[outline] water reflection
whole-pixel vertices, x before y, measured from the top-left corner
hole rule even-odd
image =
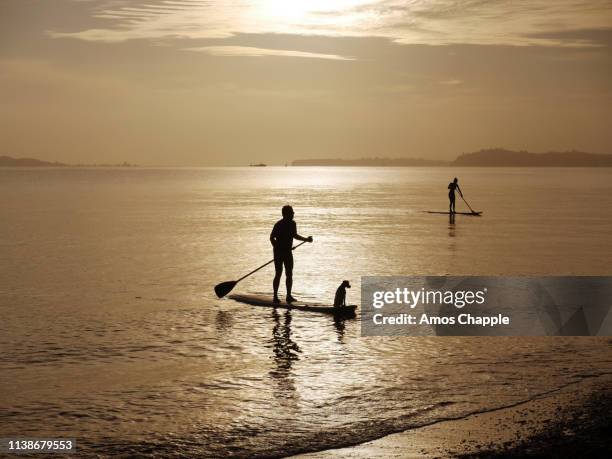
[[[218,311],[216,316],[215,321],[216,328],[218,332],[223,332],[227,331],[232,328],[233,324],[233,319],[231,314],[225,311]]]
[[[449,231],[449,237],[455,237],[455,214],[451,214],[453,213],[449,214],[449,225],[448,227]]]
[[[341,316],[335,316],[334,319],[334,326],[336,330],[338,342],[344,345],[345,329],[346,328],[345,321],[347,319]]]
[[[272,340],[275,368],[269,372],[270,377],[276,382],[278,390],[274,392],[277,398],[287,399],[291,399],[295,397],[295,387],[292,370],[293,362],[299,360],[299,354],[302,352],[297,343],[293,341],[291,337],[292,333],[291,328],[292,315],[290,309],[284,312],[282,321],[277,308],[273,308],[272,312],[272,316],[274,323]]]

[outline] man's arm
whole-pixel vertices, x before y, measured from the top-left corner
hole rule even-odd
[[[457,189],[461,197],[463,197],[462,191],[461,190],[458,184],[457,185]]]
[[[298,234],[296,225],[294,224],[293,230],[294,234],[293,235],[294,239],[295,239],[306,242],[313,242],[313,240],[312,236],[306,237],[304,237]]]
[[[275,247],[277,239],[276,232],[277,227],[275,225],[272,230],[270,234],[270,241],[273,247]]]
[[[306,237],[301,236],[295,233],[294,238],[301,241],[309,242],[313,242],[313,238],[312,236]]]

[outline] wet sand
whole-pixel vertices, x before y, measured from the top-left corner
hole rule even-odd
[[[444,421],[420,428],[410,430],[351,447],[301,455],[295,457],[312,459],[317,458],[411,458],[468,457],[612,457],[612,374],[603,374],[591,376],[517,405],[472,415],[461,419]]]

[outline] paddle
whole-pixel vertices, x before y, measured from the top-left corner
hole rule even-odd
[[[216,295],[221,298],[228,294],[234,288],[237,283],[256,272],[268,265],[275,260],[273,259],[243,276],[237,280],[233,281],[228,281],[217,284],[214,288]],[[294,250],[308,241],[304,241],[292,248]]]
[[[483,212],[477,212],[473,210],[469,204],[465,199],[461,193],[461,196],[463,200],[468,207],[474,215],[475,214],[479,214]]]

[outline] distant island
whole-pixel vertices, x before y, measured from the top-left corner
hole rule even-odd
[[[612,154],[599,154],[575,151],[559,152],[533,153],[525,151],[514,151],[501,148],[491,148],[469,153],[463,153],[454,160],[448,161],[417,158],[388,158],[380,157],[353,159],[305,159],[295,160],[290,164],[294,166],[388,167],[553,167],[612,167]],[[71,164],[45,161],[32,158],[15,158],[7,156],[0,156],[0,167],[39,167],[51,168],[72,167],[127,168],[140,166],[126,162],[114,164]],[[248,165],[254,167],[266,167],[266,163],[258,163]]]
[[[562,152],[532,153],[525,151],[513,151],[499,148],[497,149],[488,149],[470,153],[464,153],[450,164],[456,166],[489,167],[612,167],[612,155],[608,154],[598,154],[574,151]]]
[[[296,160],[292,162],[292,166],[363,166],[378,167],[382,166],[389,167],[420,167],[445,166],[449,165],[449,161],[431,160],[416,158],[377,158],[346,159],[323,159],[301,160]]]
[[[68,164],[60,162],[51,162],[30,158],[14,158],[7,156],[0,156],[0,167],[139,167],[136,165],[125,162],[118,164]]]
[[[437,167],[441,166],[462,167],[612,167],[612,154],[598,154],[575,151],[561,152],[533,153],[525,151],[513,151],[500,148],[492,148],[470,153],[463,153],[453,161],[444,161],[407,158],[367,158],[344,160],[346,159],[318,159],[293,161],[292,166],[364,166],[387,167],[391,166],[400,167]]]

